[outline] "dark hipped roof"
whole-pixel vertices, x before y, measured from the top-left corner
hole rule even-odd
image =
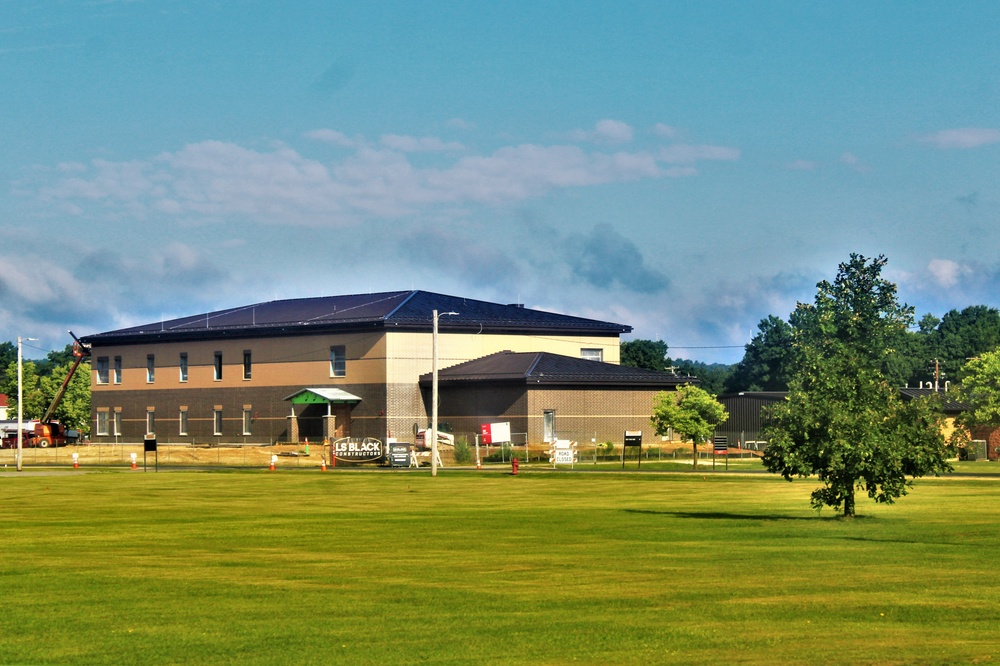
[[[439,370],[439,384],[498,382],[522,383],[532,385],[540,384],[620,386],[658,388],[676,387],[681,384],[700,382],[696,378],[630,367],[544,352],[518,352],[504,351]],[[420,383],[426,386],[432,382],[432,373],[421,375]]]
[[[559,331],[580,335],[615,336],[632,331],[630,326],[524,308],[520,305],[505,305],[415,290],[371,294],[276,300],[85,336],[82,341],[93,344],[130,344],[154,341],[257,337],[280,335],[299,335],[335,331],[383,329],[429,331],[432,327],[432,312],[436,309],[441,314],[454,312],[458,314],[439,317],[439,329],[453,332],[532,333]]]
[[[970,406],[966,403],[955,400],[945,391],[931,388],[907,388],[899,389],[901,397],[905,400],[929,396],[937,394],[941,399],[941,405],[944,412],[949,413],[956,413],[969,410]]]

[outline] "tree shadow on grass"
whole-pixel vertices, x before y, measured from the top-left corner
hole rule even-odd
[[[799,521],[832,520],[842,519],[842,516],[793,516],[769,514],[751,514],[715,511],[668,511],[641,509],[623,509],[627,513],[661,515],[683,518],[687,518],[707,520],[738,520],[761,521]]]

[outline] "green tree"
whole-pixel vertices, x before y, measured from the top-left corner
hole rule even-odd
[[[69,371],[71,364],[60,365],[48,376],[39,376],[35,361],[24,361],[22,365],[22,388],[24,395],[23,416],[25,420],[38,420],[44,415]],[[82,362],[71,381],[62,400],[52,417],[68,427],[89,433],[91,404],[90,365]],[[6,378],[0,385],[0,391],[8,395],[9,413],[16,414],[17,407],[17,370],[16,361],[8,366]]]
[[[63,397],[56,409],[52,418],[69,428],[75,429],[87,434],[89,430],[91,408],[90,365],[86,363],[81,363],[71,380]],[[66,363],[55,368],[51,375],[40,378],[40,389],[45,401],[45,410],[51,404],[72,366],[72,363]]]
[[[622,342],[620,348],[621,365],[625,366],[659,371],[663,371],[666,366],[666,356],[668,348],[666,342],[640,339],[638,340]]]
[[[41,388],[40,379],[34,361],[22,361],[22,388],[24,401],[23,410],[23,416],[25,420],[40,419],[49,404]],[[18,381],[16,360],[7,366],[6,375],[0,387],[0,391],[8,395],[8,413],[16,415],[17,411]]]
[[[744,356],[726,382],[725,390],[729,392],[750,391],[787,391],[794,350],[792,342],[792,327],[779,317],[771,315],[759,322],[758,331],[746,346]]]
[[[667,435],[670,429],[680,436],[683,441],[691,440],[694,457],[694,467],[696,470],[698,461],[697,450],[698,444],[707,441],[712,435],[717,425],[725,421],[728,415],[724,407],[716,400],[715,396],[696,386],[685,385],[672,392],[661,392],[656,395],[651,421],[658,435]]]
[[[855,516],[855,491],[862,490],[878,503],[890,503],[907,492],[911,478],[948,471],[947,450],[941,431],[942,413],[932,402],[923,400],[904,402],[886,375],[887,360],[894,352],[893,344],[913,320],[913,308],[898,302],[895,285],[880,276],[887,260],[882,256],[871,260],[853,253],[848,262],[841,264],[835,282],[821,281],[813,304],[799,304],[791,319],[796,356],[787,400],[773,408],[765,434],[769,441],[764,457],[765,468],[791,481],[793,477],[818,476],[823,486],[812,493],[812,506],[843,507],[844,516]]]
[[[698,361],[682,359],[668,359],[671,368],[679,375],[697,378],[699,386],[708,392],[714,394],[723,393],[726,382],[733,371],[733,365],[717,363],[710,364]]]
[[[929,332],[926,337],[927,344],[926,355],[921,372],[923,379],[933,379],[933,367],[934,359],[938,359],[942,380],[956,381],[961,379],[963,367],[968,359],[996,349],[1000,344],[1000,313],[997,309],[983,305],[977,305],[958,310],[954,309],[945,314],[935,329]],[[923,319],[921,324],[922,330],[924,325]]]
[[[0,386],[2,386],[6,380],[7,374],[7,369],[12,363],[16,364],[17,356],[17,345],[11,342],[2,342],[0,345]],[[15,375],[16,373],[16,365],[15,367]]]
[[[37,371],[40,376],[49,376],[55,373],[60,366],[74,362],[73,349],[73,344],[67,344],[63,350],[53,350],[48,352],[45,359],[36,361],[36,367]]]
[[[980,428],[1000,428],[1000,350],[985,353],[978,357],[971,359],[964,368],[964,377],[961,384],[954,389],[954,399],[965,403],[970,407],[955,418],[956,428],[951,437],[951,442],[957,446],[966,446],[969,442],[973,431]]]

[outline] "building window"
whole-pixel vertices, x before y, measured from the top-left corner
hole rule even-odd
[[[252,371],[252,355],[250,350],[244,350],[243,355],[243,380],[250,380]]]
[[[179,378],[180,382],[188,382],[188,355],[185,351],[179,354]]]
[[[243,435],[252,435],[252,430],[253,418],[251,409],[244,408],[243,413]]]
[[[222,424],[223,420],[222,415],[222,409],[215,409],[213,413],[214,435],[218,436],[222,435]]]
[[[222,378],[222,371],[223,367],[222,360],[222,351],[217,351],[214,355],[214,379],[219,382]]]
[[[543,438],[545,442],[552,442],[556,440],[555,419],[555,410],[544,410],[543,415]]]
[[[118,436],[122,436],[122,413],[120,408],[116,408],[114,412],[113,421],[113,435]]]
[[[122,384],[122,356],[115,356],[114,358],[113,379],[114,384]]]
[[[109,434],[109,428],[108,411],[97,411],[97,417],[96,434],[100,436],[105,436]]]
[[[346,376],[346,351],[344,345],[330,346],[330,377],[342,377]]]
[[[601,362],[603,361],[603,350],[599,348],[582,348],[580,351],[580,359],[591,360]]]
[[[97,377],[97,384],[109,384],[109,357],[98,357],[96,365]]]
[[[152,409],[148,409],[146,417],[146,431],[148,435],[155,435],[155,413]]]
[[[147,354],[147,383],[153,383],[155,379],[155,356],[152,354]]]
[[[181,408],[179,414],[179,435],[184,436],[188,435],[188,410],[185,408]]]

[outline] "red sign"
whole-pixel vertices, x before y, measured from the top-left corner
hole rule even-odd
[[[487,445],[492,443],[492,432],[490,423],[482,423],[481,426],[481,443]]]

